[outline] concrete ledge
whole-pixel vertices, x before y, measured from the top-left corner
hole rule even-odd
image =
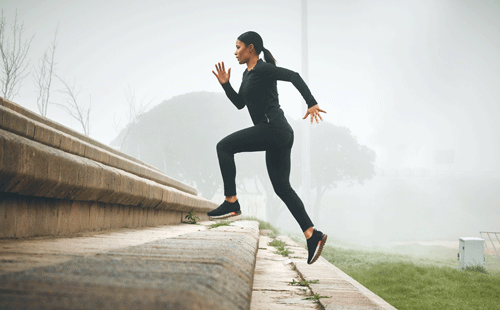
[[[66,127],[56,122],[38,114],[27,109],[15,103],[4,98],[0,97],[0,106],[3,106],[28,118],[38,122],[44,124],[57,130],[64,133],[77,138],[82,141],[86,142],[108,151],[122,157],[126,158],[139,164],[148,166],[152,169],[159,171],[156,167],[146,164],[131,156],[122,153],[106,145],[92,139],[88,137]]]
[[[0,238],[16,238],[46,235],[63,235],[83,231],[147,226],[178,223],[186,212],[193,211],[201,218],[206,218],[206,212],[216,208],[218,204],[198,196],[196,189],[169,177],[143,163],[93,141],[0,97],[0,215]],[[94,216],[92,212],[104,213],[102,216]],[[128,212],[125,219],[122,212]]]
[[[195,196],[135,175],[125,171],[97,163],[89,159],[64,152],[0,129],[0,144],[3,148],[0,169],[0,192],[14,193],[20,195],[72,200],[91,201],[96,201],[153,208],[187,211],[194,209],[199,212],[205,212],[215,208],[216,204],[201,197]]]
[[[39,143],[65,152],[71,154],[113,167],[179,190],[195,195],[197,195],[197,190],[192,187],[165,175],[155,168],[140,161],[89,138],[34,113],[14,103],[0,97],[0,129]]]
[[[162,239],[133,246],[113,249],[107,252],[73,258],[49,265],[12,272],[0,272],[0,308],[5,309],[166,309],[225,309],[250,309],[254,273],[258,243],[258,222],[239,221],[228,226],[207,230],[199,226],[201,231],[185,234],[178,237]]]
[[[0,239],[7,238],[22,238],[38,236],[65,236],[83,232],[113,230],[123,228],[135,228],[178,224],[183,221],[188,212],[177,210],[164,210],[98,202],[86,201],[75,201],[24,196],[0,193]],[[195,213],[202,220],[209,220],[205,212]]]

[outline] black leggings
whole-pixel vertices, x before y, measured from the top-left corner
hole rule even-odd
[[[304,232],[313,225],[308,215],[301,200],[292,188],[289,181],[291,162],[291,150],[294,138],[293,132],[264,123],[259,124],[233,133],[222,139],[217,145],[217,152],[224,185],[224,196],[236,196],[236,168],[234,158],[234,154],[244,152],[266,151],[266,163],[269,176],[275,192],[282,200],[286,205]]]

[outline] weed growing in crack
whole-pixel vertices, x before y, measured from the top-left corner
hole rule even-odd
[[[269,234],[268,233],[268,237],[272,239],[276,239],[278,237],[278,233],[274,232],[273,232]]]
[[[319,301],[320,298],[331,298],[327,296],[321,296],[318,294],[313,294],[313,295],[303,298],[304,300],[308,300]]]
[[[309,284],[314,284],[319,283],[319,280],[310,280],[310,281],[303,279],[300,281],[296,282],[294,278],[291,283],[290,281],[288,285],[297,286],[309,286]]]
[[[290,254],[295,253],[286,248],[287,245],[286,242],[285,242],[281,240],[275,239],[267,244],[270,246],[272,246],[277,248],[277,250],[275,253],[283,256],[287,256]]]
[[[279,249],[277,249],[279,250],[275,252],[278,254],[284,256],[288,256],[290,254],[295,253],[291,251],[290,252],[288,248],[284,248],[283,250]]]
[[[210,229],[222,226],[231,226],[229,225],[235,221],[222,220],[222,221],[217,222],[212,224],[208,226],[208,229]]]
[[[270,246],[271,246],[279,248],[283,248],[287,245],[286,242],[276,239],[273,240],[267,244]]]
[[[198,216],[191,210],[185,217],[185,221],[181,221],[184,223],[191,224],[197,224],[197,219],[198,221],[200,220]]]

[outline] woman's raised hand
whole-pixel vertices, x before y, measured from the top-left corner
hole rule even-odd
[[[212,71],[213,73],[217,78],[220,84],[224,84],[228,82],[230,77],[231,68],[229,68],[227,74],[225,70],[224,62],[215,65],[217,72],[216,74],[214,71]]]
[[[319,123],[318,116],[319,118],[319,119],[323,120],[320,114],[320,112],[327,113],[327,112],[321,109],[320,109],[318,104],[316,104],[308,109],[306,115],[302,118],[305,119],[310,115],[311,123],[311,124],[313,123],[313,119],[315,119],[317,123]]]

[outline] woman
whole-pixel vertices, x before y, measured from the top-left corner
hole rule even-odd
[[[279,105],[277,89],[277,80],[292,82],[304,98],[308,106],[307,112],[303,119],[310,117],[312,123],[314,119],[319,122],[318,118],[322,120],[320,112],[327,113],[320,109],[309,89],[298,73],[275,66],[276,62],[272,54],[263,45],[262,38],[256,32],[250,31],[239,36],[236,42],[236,49],[235,54],[239,64],[247,64],[238,94],[229,83],[231,68],[226,72],[224,62],[216,64],[217,73],[213,72],[231,101],[239,110],[247,106],[254,126],[238,131],[222,139],[217,145],[218,158],[224,184],[225,201],[216,209],[207,213],[211,219],[220,219],[241,214],[240,207],[237,199],[235,182],[236,172],[234,154],[243,152],[266,151],[266,163],[269,176],[275,192],[283,201],[299,224],[307,240],[308,254],[308,263],[312,264],[317,260],[327,239],[327,235],[315,229],[307,213],[301,200],[292,188],[289,181],[291,162],[291,149],[293,144],[294,134]],[[259,58],[260,52],[264,53],[265,62]]]

